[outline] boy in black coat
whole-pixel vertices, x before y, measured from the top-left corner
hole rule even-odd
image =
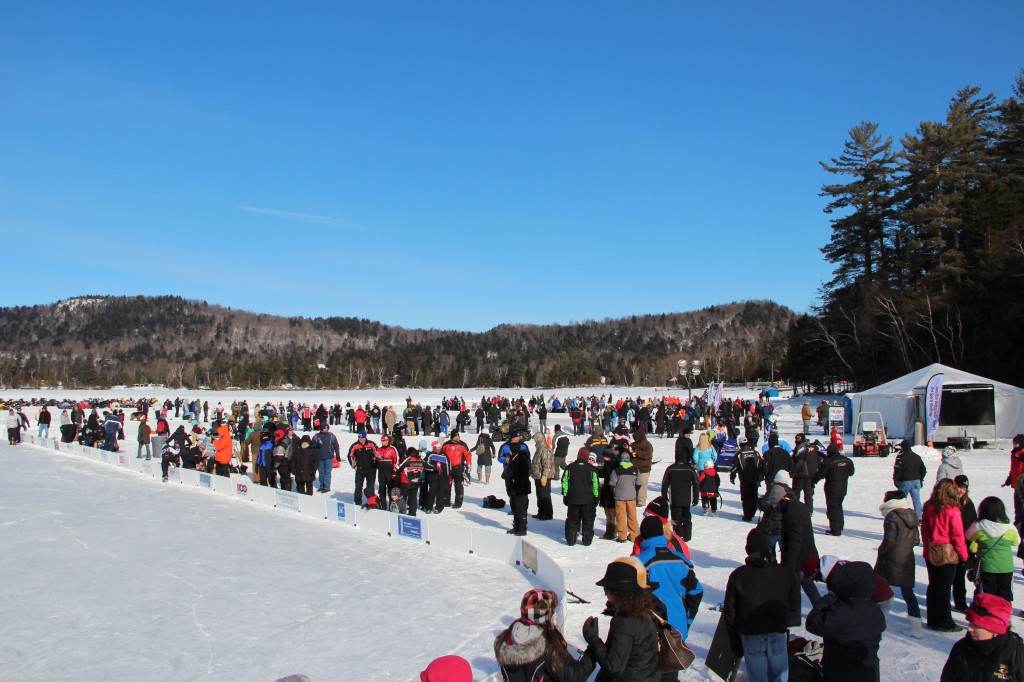
[[[697,505],[699,500],[698,475],[692,464],[692,445],[688,454],[685,449],[681,451],[677,448],[675,456],[675,462],[666,469],[661,486],[662,493],[668,501],[674,532],[688,542],[692,534],[692,528],[691,507]]]
[[[760,531],[754,529],[747,535],[745,565],[734,570],[729,577],[725,594],[723,617],[734,653],[739,656],[746,654],[748,675],[752,678],[779,679],[788,671],[787,628],[800,624],[800,593],[795,575],[772,559],[768,542]]]
[[[827,534],[840,537],[844,528],[844,521],[843,502],[848,490],[848,479],[854,475],[855,471],[853,460],[843,456],[836,444],[830,444],[827,449],[827,457],[823,466],[819,466],[815,480],[825,480],[824,490],[826,499],[827,515],[830,528]]]
[[[561,479],[563,502],[567,507],[565,526],[565,538],[568,545],[575,545],[582,526],[582,544],[587,547],[591,544],[594,532],[594,524],[599,493],[599,484],[596,466],[591,461],[592,456],[587,448],[583,447],[578,451],[576,461],[566,467]]]

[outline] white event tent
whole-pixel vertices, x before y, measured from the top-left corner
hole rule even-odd
[[[1010,438],[1019,433],[1024,433],[1024,389],[1006,384],[940,364],[935,363],[863,392],[848,395],[852,408],[852,423],[855,430],[860,412],[876,411],[883,415],[889,438],[910,438],[914,436],[915,422],[922,421],[925,390],[930,378],[936,374],[943,373],[943,390],[960,385],[991,385],[994,391],[995,409],[994,437],[999,438]],[[986,431],[991,434],[993,427],[989,426],[985,429],[967,435],[980,435]],[[984,436],[978,440],[988,440]]]

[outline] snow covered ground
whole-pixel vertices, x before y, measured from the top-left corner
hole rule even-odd
[[[517,612],[520,595],[531,585],[521,571],[479,558],[449,555],[410,543],[397,543],[353,529],[265,509],[178,486],[171,488],[104,465],[24,446],[0,446],[0,483],[5,491],[0,520],[0,667],[6,679],[238,679],[271,680],[290,672],[304,672],[316,681],[342,679],[410,679],[434,656],[455,652],[471,660],[478,680],[495,671],[490,640]],[[706,597],[688,640],[699,659],[680,679],[706,679],[703,661],[719,616],[707,608],[721,602],[729,573],[742,562],[745,537],[751,526],[740,521],[738,490],[723,478],[724,509],[716,519],[695,516],[691,549]],[[892,459],[856,459],[857,472],[846,500],[846,531],[840,539],[827,536],[823,493],[817,489],[814,519],[819,553],[873,562],[883,526],[877,508],[891,484]],[[570,643],[582,647],[581,622],[602,609],[603,593],[594,585],[606,563],[624,552],[622,544],[598,541],[590,548],[563,544],[564,508],[555,495],[555,521],[529,520],[530,538],[564,569],[568,588],[593,603],[567,606],[565,633]],[[928,633],[921,642],[904,637],[905,609],[897,599],[881,648],[883,680],[934,680],[957,636]],[[407,394],[428,405],[456,393],[470,402],[495,390],[417,391],[400,390],[353,392],[202,392],[189,395],[228,405],[234,399],[286,401],[403,403]],[[1008,471],[1008,440],[962,455],[975,502],[996,494],[1010,505],[1012,494],[1000,486]],[[445,520],[477,527],[508,528],[506,511],[482,509],[478,503],[487,494],[505,495],[496,475],[490,485],[471,484],[464,509],[444,511]],[[799,428],[801,398],[776,402],[782,436],[790,439]],[[663,470],[673,459],[673,440],[653,438],[656,460],[649,497],[656,494]],[[350,502],[353,474],[346,468],[335,471],[334,494]],[[917,593],[923,607],[927,575],[920,557]],[[938,452],[925,452],[929,485],[938,465]],[[617,395],[659,396],[657,389],[612,390]],[[103,395],[98,392],[53,392],[54,397]],[[1020,609],[1024,592],[1017,574],[1015,610]],[[355,436],[335,428],[344,450]],[[549,415],[549,425],[569,423],[566,415]],[[43,395],[13,390],[2,397]],[[603,389],[575,389],[571,394],[588,395]],[[129,424],[125,445],[133,443],[134,425]],[[147,394],[174,397],[169,390]]]

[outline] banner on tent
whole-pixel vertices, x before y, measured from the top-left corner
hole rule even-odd
[[[942,397],[942,390],[944,373],[937,373],[929,379],[926,389],[926,437],[930,438],[939,427]]]

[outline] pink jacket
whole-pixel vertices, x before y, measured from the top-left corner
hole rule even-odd
[[[961,561],[968,561],[968,552],[964,535],[960,508],[953,506],[947,506],[937,513],[933,505],[927,504],[923,511],[921,522],[921,530],[924,557],[928,556],[930,545],[936,543],[948,543],[952,544]]]

